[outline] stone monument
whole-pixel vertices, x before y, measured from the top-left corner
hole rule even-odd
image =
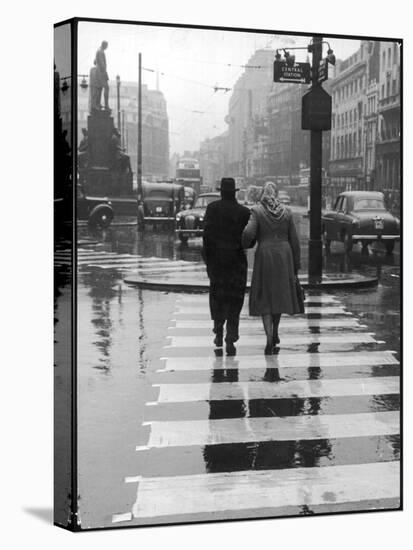
[[[109,104],[109,79],[105,51],[108,46],[108,41],[103,41],[97,51],[89,75],[89,114],[86,134],[83,130],[84,138],[79,146],[79,176],[83,183],[86,193],[93,194],[119,196],[132,194],[132,174],[129,157],[120,146],[119,133],[115,127]],[[101,105],[102,91],[103,95],[104,105]]]

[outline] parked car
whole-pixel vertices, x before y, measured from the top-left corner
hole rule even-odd
[[[347,252],[351,251],[354,243],[361,242],[364,247],[375,241],[383,242],[388,253],[392,253],[396,241],[400,239],[400,223],[398,219],[385,209],[384,198],[382,192],[362,191],[348,191],[342,193],[337,197],[333,209],[322,216],[322,227],[324,243],[327,249],[332,241],[340,241],[344,243]]]
[[[291,201],[290,197],[285,191],[281,190],[278,193],[278,198],[280,201],[281,202],[286,205],[290,205]]]
[[[185,190],[183,185],[167,182],[158,182],[154,183],[144,182],[142,185],[142,199],[138,206],[138,218],[140,226],[144,226],[147,224],[174,224],[176,213],[183,208],[185,197]]]
[[[212,202],[220,199],[220,193],[205,193],[199,195],[195,202],[194,208],[180,211],[176,216],[176,227],[175,231],[181,242],[187,242],[189,237],[197,237],[202,236],[203,230],[203,225],[206,208]]]

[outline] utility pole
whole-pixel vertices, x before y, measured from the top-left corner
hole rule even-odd
[[[121,131],[122,139],[122,147],[125,148],[126,148],[125,141],[125,112],[126,111],[122,110],[122,133]]]
[[[308,274],[310,283],[320,283],[322,278],[322,251],[321,228],[321,211],[322,189],[322,131],[312,129],[310,135],[310,212],[309,216],[310,226],[309,251],[309,269]],[[318,71],[320,62],[322,58],[322,44],[323,38],[320,36],[314,36],[312,42],[312,91],[321,86],[318,80]]]
[[[121,121],[120,102],[120,76],[118,75],[116,76],[117,94],[117,122],[118,130],[121,134]]]
[[[139,61],[138,84],[138,129],[137,152],[137,188],[138,200],[142,200],[142,88],[142,55],[143,54],[139,53]]]

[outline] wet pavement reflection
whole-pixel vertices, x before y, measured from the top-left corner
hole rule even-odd
[[[379,249],[366,254],[356,248],[348,255],[338,242],[324,258],[326,272],[373,274],[379,277],[379,287],[362,290],[336,290],[333,297],[352,315],[311,313],[305,317],[307,324],[293,326],[281,320],[281,344],[279,355],[266,360],[262,353],[264,342],[260,324],[245,328],[240,338],[255,337],[257,342],[244,347],[240,344],[236,358],[214,357],[212,345],[189,346],[171,345],[171,338],[210,338],[208,311],[201,306],[201,314],[185,313],[182,294],[135,289],[123,284],[125,270],[130,269],[135,256],[201,263],[201,240],[193,238],[184,246],[170,233],[137,233],[134,226],[118,226],[91,233],[87,227],[80,227],[81,251],[78,278],[79,463],[82,518],[85,526],[112,525],[114,515],[133,508],[136,497],[137,484],[123,482],[126,476],[160,477],[231,472],[275,470],[338,466],[397,461],[401,452],[398,433],[382,433],[373,415],[396,414],[400,405],[398,393],[339,395],[298,395],[258,398],[250,393],[251,384],[279,385],[298,382],[307,384],[315,393],[323,382],[384,381],[397,378],[400,371],[397,361],[380,364],[349,364],[344,366],[332,360],[327,367],[320,359],[330,353],[380,352],[393,349],[397,359],[400,345],[399,286],[400,267],[398,251],[391,257]],[[317,437],[294,438],[287,435],[281,440],[250,441],[255,423],[273,420],[282,421],[321,420],[310,428]],[[247,435],[246,441],[228,442],[226,434],[220,443],[199,442],[202,435],[190,432],[173,443],[174,431],[184,421],[202,422],[200,429],[220,437],[221,423],[227,421],[237,421],[236,428]],[[205,400],[159,401],[163,386],[205,384],[209,387]],[[372,425],[371,434],[343,435],[335,421],[357,413]],[[297,214],[305,265],[308,221]],[[56,315],[61,318],[60,302],[64,297],[65,279],[57,277]],[[311,356],[311,365],[282,363],[283,358],[304,354]],[[185,356],[189,361],[195,356],[199,362],[211,358],[209,367],[186,367]],[[312,513],[318,507],[297,505],[289,513]],[[344,326],[347,340],[330,342],[321,338],[342,334]],[[373,333],[373,342],[357,342],[354,335]],[[171,435],[171,445],[157,446],[158,429],[160,438]],[[222,389],[226,384],[235,398],[223,399]],[[170,370],[163,357],[182,362]],[[141,524],[149,521],[132,514],[129,520]],[[331,437],[323,437],[326,421],[331,428]],[[201,510],[195,519],[209,518]],[[323,324],[326,319],[333,321],[331,327]],[[136,453],[137,446],[149,447]],[[248,321],[247,311],[240,322]],[[176,319],[185,323],[179,329]],[[253,257],[250,251],[249,262],[252,267]],[[296,334],[296,342],[287,339]],[[186,320],[194,326],[185,327]],[[65,264],[59,268],[64,274]]]

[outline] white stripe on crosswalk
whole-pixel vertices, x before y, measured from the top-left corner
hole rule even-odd
[[[201,296],[197,295],[188,295],[186,296],[182,296],[177,299],[177,303],[191,303],[195,304],[200,303],[208,306],[209,300],[208,295]],[[319,296],[320,295],[314,296],[308,295],[305,301],[307,303],[320,303],[324,304],[331,303],[341,303],[335,297],[327,295]]]
[[[333,315],[351,315],[351,312],[345,311],[343,307],[313,307],[309,306],[305,308],[305,313],[308,314]],[[190,314],[196,316],[201,316],[210,317],[210,313],[209,308],[205,307],[180,307],[179,310],[175,311],[173,315]],[[248,305],[244,305],[243,309],[241,311],[244,313],[248,313]],[[284,316],[288,316],[286,313]]]
[[[365,325],[360,325],[357,319],[350,317],[310,319],[287,317],[282,317],[279,329],[281,333],[286,330],[318,328],[334,328],[357,327],[361,327],[365,328]],[[212,330],[213,325],[213,321],[209,320],[179,320],[171,319],[175,322],[175,326],[168,327],[169,330],[176,329],[191,329],[195,330],[202,329],[208,329]],[[240,324],[240,332],[244,329],[258,329],[263,330],[262,320],[259,316],[251,319],[242,320]]]
[[[159,387],[158,403],[171,403],[216,400],[248,400],[257,399],[304,398],[329,396],[333,397],[344,396],[391,394],[399,393],[399,378],[394,376],[384,377],[347,379],[340,379],[292,381],[267,382],[263,381],[247,382],[225,382],[209,384],[205,383],[163,384],[153,386]]]
[[[358,332],[342,332],[335,334],[311,334],[289,335],[283,336],[281,345],[306,345],[319,343],[322,344],[336,344],[359,343],[376,343],[377,341],[372,337],[372,333]],[[194,347],[198,348],[205,347],[210,347],[213,345],[210,336],[167,336],[171,343],[163,348],[167,348],[184,347],[182,348]],[[254,336],[244,336],[236,343],[237,347],[249,347],[258,346],[262,347],[263,343],[263,337],[259,335]]]
[[[131,267],[131,273],[166,273],[178,271],[180,272],[189,271],[203,270],[204,268],[199,268],[195,266],[180,266],[160,267],[154,264],[150,267],[146,266],[138,267],[137,262],[125,263],[95,263],[88,262],[87,265],[89,267],[97,267],[103,269],[121,269],[127,267]]]
[[[123,258],[117,259],[118,258],[105,259],[99,260],[93,259],[85,261],[86,260],[82,260],[78,263],[87,264],[91,262],[98,263],[103,265],[111,263],[115,264],[118,263],[133,262],[137,265],[142,265],[143,267],[152,266],[157,267],[174,266],[189,266],[198,265],[191,262],[167,260],[145,259],[135,256],[131,256]]]
[[[255,369],[278,368],[304,368],[317,367],[321,368],[367,366],[377,366],[398,365],[399,363],[391,351],[363,351],[361,352],[329,353],[295,353],[274,355],[270,356],[258,355],[231,357],[220,357],[222,358],[196,356],[192,357],[161,357],[165,362],[164,367],[157,372],[176,371],[189,371],[219,369]]]
[[[230,472],[164,477],[141,478],[139,482],[136,501],[132,509],[134,518],[146,518],[186,514],[226,512],[270,508],[282,508],[288,506],[310,506],[339,504],[399,497],[399,463],[395,461],[363,464],[275,470]]]
[[[101,256],[97,255],[99,256],[94,256],[77,258],[78,263],[80,264],[84,264],[92,262],[104,262],[115,261],[139,259],[139,257],[130,255],[109,255]]]
[[[385,412],[327,415],[313,415],[255,418],[228,418],[213,420],[155,421],[146,422],[142,424],[150,426],[149,441],[145,448],[198,445],[211,445],[271,441],[306,440],[331,438],[394,435],[399,433],[399,412]],[[135,449],[140,450],[139,446]]]

